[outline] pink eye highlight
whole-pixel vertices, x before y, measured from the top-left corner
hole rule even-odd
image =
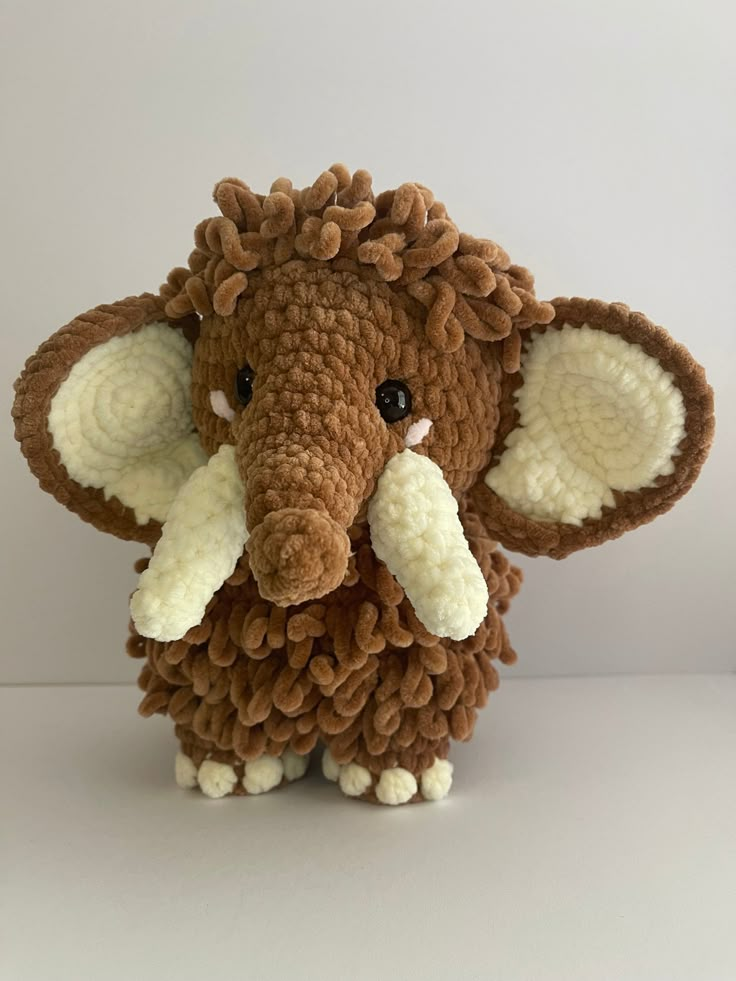
[[[211,391],[209,397],[211,406],[215,414],[219,417],[224,419],[229,422],[233,420],[236,412],[231,407],[225,394],[221,389],[215,391]]]

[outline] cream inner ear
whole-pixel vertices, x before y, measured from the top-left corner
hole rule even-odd
[[[523,383],[516,394],[519,423],[509,436],[498,464],[486,474],[485,483],[513,509],[533,519],[580,525],[585,518],[599,518],[603,506],[615,507],[614,490],[625,492],[652,486],[657,477],[674,473],[678,445],[685,434],[685,408],[680,391],[658,361],[621,337],[588,326],[576,327],[567,324],[558,329],[549,329],[532,339],[522,361]]]
[[[164,520],[177,490],[193,470],[207,461],[193,428],[190,391],[192,348],[180,332],[163,323],[145,325],[138,331],[112,339],[91,349],[72,369],[51,402],[47,425],[55,447],[70,477],[83,486],[102,489],[107,500],[113,495],[133,510],[138,524]]]
[[[162,641],[179,640],[191,627],[200,623],[210,599],[232,573],[243,552],[248,535],[245,522],[244,493],[231,445],[223,445],[207,464],[194,472],[176,496],[148,567],[140,576],[138,588],[131,600],[131,615],[140,635]]]
[[[424,626],[438,636],[461,640],[473,634],[486,616],[489,597],[487,586],[482,573],[470,550],[458,513],[458,505],[439,467],[427,457],[407,449],[391,458],[378,481],[376,490],[369,503],[368,514],[373,550],[401,585]]]

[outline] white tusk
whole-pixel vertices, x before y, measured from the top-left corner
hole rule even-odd
[[[131,600],[130,609],[136,628],[141,635],[160,641],[179,640],[191,627],[201,623],[208,602],[234,570],[248,537],[245,521],[244,492],[236,464],[233,445],[223,445],[207,464],[197,469],[182,486],[174,500],[148,567],[140,576],[138,588]]]
[[[469,548],[458,514],[458,505],[439,467],[427,457],[408,449],[394,455],[383,470],[367,510],[373,550],[401,585],[421,621],[427,629],[438,636],[461,640],[473,634],[486,616],[489,596],[485,579]]]

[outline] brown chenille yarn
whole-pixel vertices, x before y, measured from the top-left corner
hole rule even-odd
[[[350,546],[348,535],[330,516],[320,511],[286,508],[269,512],[255,529],[248,545],[252,563],[259,561],[258,580],[261,589],[282,606],[301,602],[312,595],[320,595],[330,592],[342,583]],[[286,554],[289,558],[288,564],[283,560]]]
[[[245,762],[287,750],[306,755],[321,739],[339,765],[355,761],[375,776],[398,766],[418,777],[448,753],[449,741],[470,739],[477,712],[499,681],[494,663],[516,660],[501,620],[522,579],[497,546],[556,558],[620,535],[667,510],[693,485],[713,437],[713,398],[702,368],[666,332],[622,304],[580,299],[537,300],[532,275],[494,242],[461,232],[428,188],[413,182],[376,194],[369,173],[335,164],[301,191],[280,177],[263,196],[235,177],[221,180],[213,192],[219,214],[198,224],[187,266],[174,268],[156,296],[146,293],[90,310],[59,330],[31,357],[16,384],[15,434],[40,485],[71,510],[104,531],[156,547],[162,525],[127,508],[107,487],[102,470],[70,476],[48,426],[51,402],[76,365],[95,349],[154,324],[172,346],[169,330],[183,333],[192,348],[191,408],[193,432],[209,458],[228,445],[242,485],[248,541],[233,573],[210,600],[203,619],[179,640],[162,642],[142,637],[131,627],[128,653],[143,660],[141,713],[171,715],[184,753],[197,768],[207,759],[232,765],[241,795]],[[520,421],[515,396],[523,382],[523,352],[539,333],[565,325],[615,333],[659,362],[682,394],[685,433],[672,459],[672,471],[634,492],[614,492],[615,504],[576,524],[537,520],[514,510],[484,482]],[[408,446],[435,463],[455,498],[469,545],[487,583],[490,599],[486,617],[471,637],[459,642],[436,637],[422,625],[399,583],[372,551],[367,508],[387,463]],[[377,404],[377,389],[391,379],[411,393],[411,413],[396,420],[385,419]],[[125,473],[127,443],[123,437],[111,471]],[[105,409],[114,399],[112,381],[99,386]],[[189,411],[187,370],[181,400]],[[375,780],[362,797],[376,800]],[[82,423],[69,442],[85,439]]]
[[[449,352],[427,342],[421,325],[426,311],[414,297],[381,281],[350,259],[337,268],[317,260],[292,259],[284,264],[251,271],[248,286],[231,316],[203,316],[194,356],[192,398],[195,425],[207,454],[214,454],[224,442],[233,444],[244,488],[250,562],[263,599],[289,606],[338,586],[348,553],[346,530],[358,520],[389,457],[402,449],[411,420],[426,417],[435,421],[420,451],[430,453],[458,498],[467,491],[487,461],[497,418],[497,388],[501,371],[492,346],[469,336],[461,346]],[[390,378],[406,379],[412,390],[412,417],[387,426],[375,409],[376,387]],[[234,403],[234,419],[225,420],[212,413],[210,392],[236,393],[238,369],[248,365],[255,395],[247,407]]]
[[[363,267],[363,271],[412,295],[427,311],[426,329],[429,340],[441,350],[456,351],[467,334],[481,341],[503,341],[503,361],[508,371],[518,369],[519,330],[553,319],[553,307],[534,298],[532,275],[525,268],[513,265],[505,251],[495,243],[461,233],[429,189],[415,182],[374,196],[370,174],[361,169],[352,174],[341,164],[334,164],[309,187],[297,191],[285,177],[274,182],[269,195],[256,194],[238,178],[226,178],[216,185],[213,196],[222,216],[203,220],[195,231],[195,246],[186,268],[176,267],[160,290],[169,316],[175,318],[190,314],[231,316],[249,283],[249,273],[297,258],[330,261],[333,269]]]
[[[280,755],[288,746],[301,755],[313,749],[320,737],[326,740],[337,763],[356,761],[378,775],[382,769],[398,765],[418,773],[448,753],[449,739],[466,740],[471,737],[477,711],[499,683],[493,660],[511,664],[516,660],[501,620],[521,583],[521,574],[486,535],[479,518],[465,507],[462,517],[472,551],[488,581],[491,597],[487,617],[474,635],[461,643],[437,639],[419,623],[400,586],[373,554],[366,524],[350,527],[352,554],[345,582],[324,600],[285,608],[261,600],[245,555],[234,573],[211,602],[202,623],[177,642],[161,643],[131,633],[128,654],[147,659],[138,682],[146,693],[140,708],[142,715],[169,714],[175,721],[184,752],[198,765],[207,757],[236,766],[265,754]],[[144,558],[135,567],[140,572],[148,563]]]
[[[548,325],[535,325],[529,333],[534,334],[568,323],[584,323],[624,337],[638,345],[676,379],[686,410],[686,432],[679,445],[673,474],[656,478],[651,486],[628,492],[614,491],[615,507],[605,506],[600,518],[587,518],[579,525],[537,521],[511,510],[479,480],[470,491],[474,504],[491,534],[496,534],[507,547],[531,556],[544,555],[560,560],[583,547],[590,547],[620,536],[634,527],[653,520],[670,509],[689,488],[708,455],[715,428],[713,393],[707,382],[704,370],[684,347],[640,313],[632,311],[625,304],[578,298],[558,298],[553,301],[556,318]],[[519,420],[514,395],[522,383],[521,373],[505,374],[501,380],[500,414],[492,463],[501,456],[508,436]]]

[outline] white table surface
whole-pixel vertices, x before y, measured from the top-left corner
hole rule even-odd
[[[736,977],[736,675],[504,681],[484,712],[472,744],[455,747],[456,783],[447,802],[392,809],[351,802],[321,777],[316,760],[306,780],[261,798],[213,800],[176,788],[171,774],[175,744],[169,721],[136,717],[137,691],[131,687],[0,688],[2,771],[0,922],[1,981],[259,979],[487,979],[537,981],[733,981]]]

